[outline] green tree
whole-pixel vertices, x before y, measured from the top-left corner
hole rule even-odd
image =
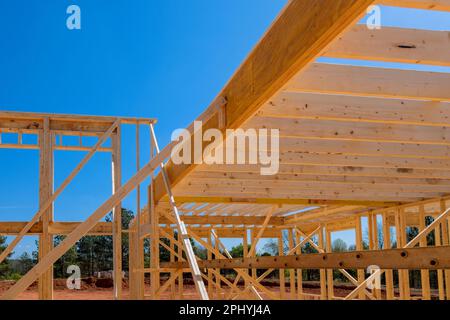
[[[19,265],[19,273],[22,275],[26,274],[34,265],[35,264],[31,256],[28,252],[24,252],[18,259]]]
[[[8,259],[11,255],[12,253],[8,255],[0,265],[0,278],[5,278],[9,275],[10,271],[9,259]],[[4,236],[0,236],[0,253],[4,251],[5,250],[7,246],[6,242],[7,238]]]
[[[67,273],[66,273],[68,266],[73,265],[77,265],[78,260],[77,247],[76,245],[71,248],[59,259],[58,259],[54,265],[54,277],[57,278],[62,278],[67,277]],[[58,246],[65,238],[65,236],[59,235],[58,235],[54,237],[54,246]]]
[[[244,257],[244,250],[243,245],[242,243],[238,245],[231,248],[230,253],[233,258],[240,258]],[[247,252],[249,252],[251,248],[251,245],[247,245]]]
[[[347,245],[345,241],[341,239],[336,239],[332,244],[332,252],[344,252],[348,251],[348,249]]]

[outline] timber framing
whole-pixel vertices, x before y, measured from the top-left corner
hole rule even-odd
[[[365,269],[372,265],[376,265],[383,269],[411,269],[415,268],[436,270],[450,268],[450,248],[448,247],[436,247],[405,249],[395,249],[380,251],[360,251],[340,253],[328,253],[304,255],[297,255],[249,258],[225,259],[202,260],[199,264],[199,268],[209,268],[232,269],[238,268],[247,269],[257,266],[262,269],[267,269],[271,268],[278,269],[284,268],[289,269],[318,269],[323,267],[333,269],[347,268],[350,269]],[[181,269],[189,267],[185,262],[168,262],[161,264],[161,268],[172,269]]]
[[[131,299],[295,299],[450,300],[450,93],[450,73],[432,68],[450,66],[448,31],[387,27],[372,30],[359,23],[369,7],[376,4],[406,8],[441,11],[450,15],[450,0],[291,0],[257,45],[206,110],[198,118],[204,132],[208,129],[278,129],[280,138],[279,171],[274,176],[261,176],[259,164],[176,164],[169,159],[176,140],[159,150],[152,119],[0,112],[0,148],[40,149],[40,208],[28,222],[0,222],[0,234],[17,236],[0,256],[1,262],[24,236],[38,235],[42,245],[38,264],[3,295],[1,299],[14,299],[38,278],[40,299],[52,299],[52,264],[84,235],[112,235],[114,246],[114,279],[122,278],[122,233],[129,235],[129,287]],[[58,196],[96,152],[111,152],[113,194],[83,222],[54,222],[52,206]],[[57,190],[53,190],[53,150],[88,151],[87,155]],[[122,182],[121,125],[136,125],[136,173],[126,182]],[[137,213],[128,230],[121,230],[121,202],[135,189]],[[337,252],[333,245],[336,233],[344,231],[355,233],[354,251]],[[141,145],[140,126],[150,129],[149,162],[141,166]],[[224,239],[239,239],[242,244],[242,258],[233,258],[224,243]],[[304,274],[315,271],[321,292],[313,295],[307,291]],[[279,251],[273,256],[260,256],[259,245],[270,238]],[[336,273],[347,281],[350,289],[346,296],[338,296]],[[197,291],[194,296],[184,294],[184,279],[193,278]],[[268,277],[278,277],[277,291],[263,284]],[[115,280],[114,299],[122,299],[122,283]],[[54,249],[52,239],[54,235],[66,235],[65,240]],[[66,136],[79,136],[78,144],[66,144]],[[204,248],[204,258],[192,248],[192,242]],[[114,218],[111,223],[100,220],[112,210]],[[222,270],[233,270],[236,279],[227,278]],[[39,137],[34,143],[26,143],[27,134]],[[85,143],[85,137],[97,137],[95,145]],[[147,190],[147,202],[142,204],[141,190]],[[398,67],[394,64],[416,64],[417,68]],[[168,260],[160,260],[161,249],[167,253]],[[194,123],[186,129],[194,137]],[[16,136],[14,142],[3,138],[11,134]],[[410,278],[418,275],[421,280],[411,283]],[[150,291],[146,289],[148,274],[150,279]],[[372,272],[367,272],[368,266],[377,266]],[[330,63],[330,58],[341,61]]]

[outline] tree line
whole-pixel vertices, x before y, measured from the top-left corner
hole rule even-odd
[[[113,247],[112,236],[84,236],[54,264],[54,278],[64,278],[68,276],[66,272],[70,264],[79,266],[83,276],[92,276],[101,271],[111,271],[113,267]],[[34,250],[31,255],[26,252],[16,259],[11,259],[11,253],[0,265],[0,279],[18,279],[32,268],[38,260],[38,250]],[[279,255],[279,246],[277,240],[271,238],[256,255],[260,256],[270,256]],[[123,233],[122,238],[122,270],[128,270],[129,258],[128,233]],[[348,246],[346,242],[341,239],[335,239],[332,244],[332,252],[356,251],[355,245]],[[303,281],[318,281],[320,277],[319,270],[306,269],[302,271]],[[132,210],[122,209],[122,227],[125,231],[134,217]],[[414,288],[420,288],[420,270],[410,270],[410,285]],[[195,254],[202,259],[207,259],[207,250],[193,240],[191,241]],[[145,267],[149,267],[150,261],[150,243],[147,238],[144,242],[144,261]],[[242,258],[244,254],[243,245],[240,244],[231,248],[230,253],[234,258]],[[170,260],[170,252],[160,243],[160,261],[166,262]],[[317,251],[310,243],[306,243],[301,249],[302,254],[317,253]],[[414,238],[420,231],[414,227],[408,227],[406,232],[408,241]],[[334,280],[341,282],[348,282],[347,278],[337,270],[334,270]],[[430,271],[430,283],[432,287],[437,287],[437,275],[436,271]],[[0,253],[6,248],[6,237],[0,235]],[[232,270],[221,270],[222,274],[233,279],[236,273]],[[429,246],[433,246],[435,242],[435,236],[433,232],[428,235],[427,240]],[[288,252],[288,244],[287,233],[283,234],[283,251]],[[378,239],[380,248],[383,248],[384,241],[380,225]],[[64,240],[64,236],[54,236],[54,245],[56,246]],[[365,251],[369,248],[366,233],[362,244]],[[280,272],[276,269],[268,278],[278,278]],[[112,222],[112,212],[105,217],[106,222]],[[390,239],[393,249],[397,247],[396,239]],[[162,242],[169,246],[169,239],[162,238]],[[394,271],[394,283],[398,283],[398,276]],[[356,270],[347,270],[352,275],[356,277]],[[258,276],[266,271],[262,269],[257,271]],[[289,270],[285,270],[287,280],[289,276]],[[432,218],[427,219],[427,225],[432,222]],[[176,231],[173,238],[178,239],[178,235]],[[312,239],[317,245],[317,237]],[[176,243],[174,251],[178,250]]]

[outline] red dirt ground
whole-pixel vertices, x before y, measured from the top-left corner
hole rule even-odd
[[[113,300],[113,295],[112,288],[99,288],[95,286],[95,281],[87,281],[83,280],[81,290],[69,290],[66,286],[65,279],[55,279],[54,284],[54,300]],[[29,288],[18,296],[18,300],[37,300],[38,296],[37,291],[37,284],[35,283]],[[195,289],[195,288],[192,284],[184,284],[183,289],[183,299],[199,299]],[[314,284],[303,289],[307,295],[308,294],[316,295],[320,294],[320,289]],[[8,289],[14,284],[14,281],[0,281],[0,295]],[[279,293],[279,286],[271,283],[265,283],[269,289],[275,293]],[[124,280],[123,299],[128,299],[129,295],[128,283]],[[335,293],[339,296],[345,296],[351,289],[344,289],[336,288]],[[160,299],[170,299],[170,290],[167,290],[167,292],[161,295]],[[215,294],[210,298],[217,299],[224,299],[223,295],[219,296]],[[286,299],[290,298],[288,286],[286,289]],[[150,290],[150,286],[146,283],[146,295]],[[224,288],[223,292],[228,292],[230,291]],[[178,299],[178,295],[173,298]],[[175,288],[175,292],[177,292],[177,288]],[[312,295],[311,299],[315,299]],[[263,298],[266,298],[263,293]]]

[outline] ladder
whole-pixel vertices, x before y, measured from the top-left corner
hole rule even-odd
[[[204,283],[202,277],[201,271],[200,271],[186,227],[179,214],[179,211],[175,202],[166,170],[163,162],[161,162],[160,166],[163,179],[164,183],[167,193],[170,205],[174,214],[179,234],[182,240],[187,258],[191,271],[194,283],[197,290],[200,295],[202,300],[210,300]],[[154,130],[153,124],[150,124],[151,137],[154,145],[157,156],[160,152],[159,147]]]

